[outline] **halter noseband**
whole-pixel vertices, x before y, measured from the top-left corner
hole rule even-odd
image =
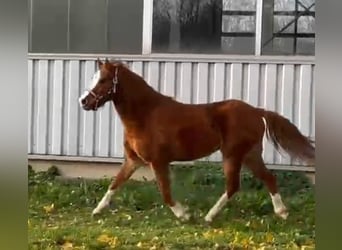
[[[113,84],[111,88],[109,90],[106,95],[98,95],[91,90],[88,90],[89,94],[91,94],[95,99],[96,101],[95,108],[93,109],[97,110],[99,101],[105,97],[106,97],[110,96],[116,92],[116,86],[118,83],[118,67],[116,67],[115,70],[115,74],[113,80],[112,79]]]

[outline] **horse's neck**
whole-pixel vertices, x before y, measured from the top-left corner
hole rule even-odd
[[[134,124],[138,126],[144,126],[146,120],[151,111],[159,105],[167,100],[168,98],[157,92],[149,86],[143,80],[138,78],[135,75],[130,77],[126,77],[122,83],[122,88],[118,89],[118,95],[117,99],[114,103],[116,110],[125,126],[128,126]]]

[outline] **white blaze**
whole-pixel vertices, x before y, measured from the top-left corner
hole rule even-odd
[[[90,89],[93,89],[96,85],[100,79],[101,73],[100,75],[100,70],[99,70],[97,71],[93,74],[93,75],[91,79]],[[87,89],[79,98],[79,103],[82,108],[82,104],[81,102],[89,93],[89,92]]]
[[[91,89],[94,88],[100,79],[100,70],[99,70],[95,72],[92,78],[90,89],[91,87]]]

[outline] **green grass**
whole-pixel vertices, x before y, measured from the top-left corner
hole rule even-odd
[[[81,180],[69,182],[56,181],[54,172],[44,173],[35,173],[29,170],[29,204],[28,241],[29,249],[187,249],[301,249],[305,246],[309,249],[315,249],[315,207],[314,190],[305,176],[299,173],[276,172],[283,200],[290,212],[288,219],[284,221],[274,215],[271,200],[265,187],[247,172],[242,174],[242,188],[216,218],[212,225],[207,225],[203,219],[208,210],[217,200],[224,190],[224,181],[221,168],[204,164],[194,167],[174,167],[172,173],[174,198],[189,207],[193,218],[188,222],[181,222],[177,220],[168,207],[164,206],[155,182],[139,182],[131,180],[116,193],[111,208],[106,210],[101,215],[91,218],[91,212],[105,192],[110,180],[89,181]]]

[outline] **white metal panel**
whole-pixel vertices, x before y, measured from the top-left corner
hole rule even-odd
[[[92,156],[95,142],[94,139],[94,121],[95,113],[93,112],[89,112],[81,111],[82,117],[83,128],[82,141],[82,147],[80,151],[82,155],[87,156]],[[84,80],[82,86],[83,89],[80,91],[82,92],[86,89],[90,88],[91,80],[92,77],[95,71],[95,62],[91,61],[85,63],[84,78]]]
[[[97,155],[101,157],[104,157],[109,156],[109,146],[110,140],[109,136],[110,122],[109,120],[110,116],[110,112],[113,112],[111,103],[108,103],[100,110],[99,115],[99,123],[97,129],[98,127],[99,134],[97,140],[97,145],[95,155]]]
[[[197,72],[197,81],[194,83],[196,91],[195,96],[196,103],[207,103],[208,101],[208,63],[198,63]]]
[[[299,92],[300,93],[299,98],[299,128],[304,134],[309,135],[310,133],[311,111],[311,75],[312,77],[311,65],[303,65],[300,70]]]
[[[61,154],[62,144],[62,137],[63,129],[62,131],[63,121],[62,119],[63,109],[63,62],[62,60],[56,60],[54,64],[54,77],[52,80],[52,90],[53,96],[50,97],[53,101],[51,110],[52,114],[51,126],[52,126],[51,132],[52,136],[51,143],[51,153],[55,155]]]
[[[78,101],[79,95],[79,90],[80,62],[76,60],[70,61],[69,76],[67,87],[68,94],[67,97],[67,118],[68,116],[67,125],[67,132],[66,149],[69,155],[77,155],[78,151],[78,123],[79,105]]]
[[[224,100],[225,81],[225,74],[224,67],[225,67],[224,63],[216,63],[214,66],[214,73],[213,92],[213,101],[220,101]]]
[[[268,63],[255,61],[239,63],[238,61],[226,62],[222,60],[217,62],[198,60],[171,60],[141,61],[137,60],[127,60],[128,65],[137,73],[145,78],[148,83],[161,92],[170,96],[176,96],[178,100],[194,103],[206,103],[210,101],[232,98],[243,99],[253,105],[262,107],[279,112],[296,124],[300,126],[300,130],[305,134],[314,137],[314,83],[313,74],[314,66],[310,63],[299,64],[288,62],[284,64],[273,61]],[[68,156],[115,157],[123,158],[123,129],[120,119],[110,102],[102,109],[95,113],[81,110],[78,103],[78,97],[89,84],[90,79],[95,70],[94,59],[71,60],[63,59],[50,60],[43,59],[30,59],[28,64],[29,70],[28,82],[29,86],[29,138],[28,153],[33,154],[58,154]],[[273,146],[265,147],[265,160],[267,164],[288,164],[289,159],[281,157],[275,153]],[[204,160],[216,161],[222,158],[217,152]]]
[[[315,89],[314,79],[312,78],[311,86],[312,88],[311,110],[311,114],[310,131],[310,137],[312,137],[313,138],[315,134],[315,93],[316,87]],[[314,66],[312,66],[312,70],[314,73]],[[312,77],[314,77],[314,75],[312,72]]]
[[[182,63],[180,66],[180,76],[179,87],[180,93],[179,100],[185,103],[191,103],[192,84],[191,80],[192,76],[192,64],[190,63]]]
[[[173,62],[166,62],[164,66],[164,69],[162,73],[163,76],[161,84],[161,91],[162,93],[171,97],[175,97],[176,93],[175,92],[175,86],[176,82],[175,75],[175,63]]]
[[[276,109],[276,93],[275,95],[277,88],[277,68],[275,64],[267,64],[265,70],[265,84],[263,106],[268,110],[275,111]],[[274,160],[274,151],[273,146],[270,141],[265,141],[264,144],[264,153],[263,157],[266,162],[273,162]]]
[[[29,154],[33,152],[32,145],[32,139],[31,141],[32,135],[32,123],[34,122],[33,119],[32,115],[33,111],[33,91],[34,93],[33,83],[34,79],[33,78],[33,64],[32,60],[29,60],[28,63],[28,105],[28,152]]]
[[[123,127],[120,120],[118,115],[116,113],[114,120],[115,120],[114,127],[115,128],[114,133],[114,141],[113,139],[114,147],[114,151],[112,156],[115,157],[123,157],[124,150],[123,149],[123,143],[122,145],[124,134]]]
[[[229,98],[232,99],[241,99],[242,97],[242,64],[240,63],[235,63],[231,65],[230,80],[230,85]]]
[[[158,87],[159,83],[159,63],[157,62],[152,62],[148,64],[148,68],[147,75],[145,78],[149,85],[150,85],[156,90],[158,90],[159,86]]]
[[[256,106],[258,106],[259,94],[259,64],[258,64],[253,63],[248,65],[248,69],[247,88],[247,92],[246,101],[250,104]]]
[[[36,119],[37,125],[36,137],[37,139],[36,152],[39,154],[47,154],[47,132],[48,125],[47,123],[48,109],[48,60],[40,60],[39,63],[39,68],[37,86],[37,121]]]

